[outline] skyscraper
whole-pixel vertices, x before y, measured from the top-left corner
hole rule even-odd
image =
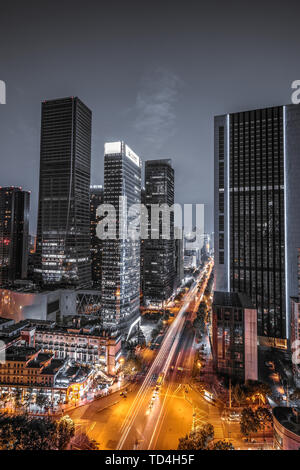
[[[176,238],[175,241],[175,282],[174,287],[179,287],[184,277],[184,252],[183,243],[183,239],[182,237],[180,238]]]
[[[38,264],[35,270],[37,278],[44,285],[71,285],[80,287],[89,286],[91,282],[90,247],[90,171],[91,149],[91,111],[76,96],[60,99],[42,102],[41,142],[39,203],[37,237],[37,254]]]
[[[90,187],[90,212],[91,246],[91,254],[92,272],[92,276],[93,288],[101,290],[102,270],[102,242],[97,236],[96,232],[97,224],[100,219],[97,215],[97,208],[102,204],[104,200],[103,187],[100,185],[94,185]]]
[[[300,106],[289,105],[229,114],[215,117],[215,240],[216,290],[221,291],[242,292],[248,294],[258,312],[258,334],[267,337],[279,345],[286,346],[286,341],[290,336],[290,297],[298,295],[297,264],[297,249],[300,243],[300,223],[298,203],[300,194]]]
[[[170,210],[170,221],[164,222],[161,212],[160,215],[158,239],[153,239],[150,235],[149,229],[148,239],[144,241],[144,303],[147,305],[151,304],[160,307],[173,293],[175,278],[175,254],[174,231],[174,213]],[[171,209],[174,204],[174,172],[171,159],[156,160],[146,161],[145,170],[146,203],[149,219],[151,218],[151,205],[159,205],[166,204]],[[163,223],[170,223],[170,239],[163,239]]]
[[[26,279],[27,273],[29,232],[29,216],[30,194],[28,191],[22,191],[22,188],[16,187],[2,187],[0,190],[0,285],[6,285],[18,279]]]
[[[104,168],[104,203],[113,206],[116,212],[114,219],[116,234],[115,238],[111,237],[113,230],[103,242],[102,287],[102,316],[106,325],[116,325],[130,333],[135,325],[140,321],[140,239],[134,240],[122,231],[127,224],[127,210],[135,204],[141,204],[141,159],[123,142],[105,143]],[[133,212],[131,218],[135,218]]]

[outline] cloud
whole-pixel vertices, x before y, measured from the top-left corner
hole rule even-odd
[[[163,68],[157,68],[155,71],[145,77],[142,81],[140,90],[137,94],[135,108],[135,112],[136,116],[134,124],[135,131],[138,132],[145,145],[150,148],[152,152],[159,151],[165,142],[174,135],[176,122],[176,118],[175,105],[178,97],[181,81],[176,75]]]

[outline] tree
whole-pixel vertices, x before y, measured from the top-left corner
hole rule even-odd
[[[257,399],[261,402],[266,403],[266,396],[270,394],[271,392],[270,386],[266,384],[258,381],[248,380],[244,386],[243,388],[247,398],[251,399],[254,403]]]
[[[258,417],[256,413],[250,408],[244,408],[242,412],[240,424],[240,428],[241,432],[244,436],[248,436],[252,433],[256,433],[260,428],[260,422]]]
[[[22,390],[19,388],[17,388],[17,389],[14,396],[15,408],[17,408],[17,409],[22,407]]]
[[[55,421],[49,418],[43,418],[31,417],[25,414],[12,416],[2,414],[0,417],[0,450],[59,450],[66,449],[75,431],[74,423],[69,417],[65,417],[58,421]]]
[[[270,426],[273,421],[272,413],[270,412],[268,408],[264,407],[258,407],[256,411],[256,415],[260,423],[260,427],[264,428],[263,429],[263,431],[265,431],[265,427]]]
[[[245,394],[243,390],[239,384],[236,384],[233,388],[232,392],[232,396],[234,400],[237,404],[239,406],[244,402],[246,398]]]
[[[214,429],[212,425],[208,423],[203,426],[195,431],[193,431],[184,437],[179,439],[178,450],[203,450],[207,449],[208,444],[213,440],[214,436]]]
[[[72,440],[70,444],[70,448],[72,449],[85,450],[99,450],[99,446],[97,442],[94,440],[89,438],[89,436],[84,432],[83,432],[76,434],[76,435]]]
[[[0,415],[0,449],[5,450],[51,450],[55,449],[56,429],[56,423],[48,418],[45,419],[29,417],[26,415],[16,415],[16,416]]]
[[[290,394],[290,398],[293,400],[300,400],[300,389],[298,388],[296,388],[295,391]]]
[[[235,450],[233,444],[229,442],[227,442],[224,440],[219,440],[212,445],[211,450],[219,450],[224,451]]]
[[[32,388],[28,388],[26,393],[24,394],[23,399],[25,409],[28,409],[30,405],[32,402],[33,389]]]
[[[133,375],[140,371],[142,368],[142,362],[141,358],[137,356],[138,355],[131,353],[128,358],[125,362],[123,367],[123,371],[125,375]]]
[[[49,401],[48,397],[44,394],[42,390],[39,390],[36,396],[36,403],[38,407],[43,408],[47,405],[48,405]]]
[[[69,443],[71,438],[74,436],[75,432],[75,426],[73,420],[67,415],[65,416],[64,416],[56,423],[57,427],[57,446],[58,450],[65,450],[67,447]]]

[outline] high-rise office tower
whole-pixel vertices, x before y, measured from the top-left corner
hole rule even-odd
[[[111,216],[111,221],[115,228],[108,230],[107,238],[102,241],[103,248],[102,265],[102,314],[105,325],[117,325],[129,334],[140,319],[140,239],[133,239],[126,230],[127,226],[139,211],[133,212],[127,217],[127,207],[130,211],[133,205],[141,203],[141,159],[123,142],[105,143],[104,168],[104,204],[110,204],[115,210],[115,216]]]
[[[174,213],[170,210],[170,219],[165,221],[160,213],[158,238],[154,239],[150,232],[151,223],[149,223],[149,229],[148,238],[144,242],[144,301],[145,305],[154,305],[160,307],[164,304],[173,293],[175,277],[175,253],[174,230]],[[145,168],[146,205],[148,212],[149,222],[152,216],[151,211],[151,205],[166,205],[171,209],[174,204],[174,172],[171,159],[156,160],[146,161]],[[169,223],[170,233],[170,239],[163,239],[163,224]]]
[[[97,224],[101,220],[97,215],[97,208],[103,203],[104,199],[103,189],[102,185],[94,185],[90,187],[90,215],[91,243],[91,252],[92,276],[93,288],[101,290],[102,270],[102,242],[96,233]]]
[[[43,285],[71,285],[77,287],[88,287],[91,283],[90,244],[90,176],[91,144],[91,112],[83,102],[75,96],[61,99],[42,102],[41,141],[40,170],[39,203],[37,237],[37,254],[38,264],[35,270],[37,280],[41,281]]]
[[[2,187],[0,190],[0,285],[6,285],[18,279],[25,279],[27,276],[27,269],[29,244],[29,216],[30,194],[28,191],[24,191],[18,187]]]
[[[141,237],[140,244],[140,288],[142,296],[143,298],[144,294],[144,239],[145,238]],[[146,206],[146,192],[144,187],[142,187],[141,192],[141,204],[144,206]]]
[[[279,345],[286,346],[286,341],[290,336],[290,297],[298,295],[297,264],[297,249],[300,243],[300,221],[298,203],[300,196],[300,106],[289,105],[229,114],[215,117],[215,241],[216,291],[245,292],[251,299],[258,312],[258,335],[270,338]]]

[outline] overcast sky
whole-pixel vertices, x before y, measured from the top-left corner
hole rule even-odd
[[[300,79],[300,3],[292,0],[280,1],[254,0],[250,2],[215,0],[203,1],[147,0],[84,1],[68,0],[18,1],[0,2],[0,80],[5,80],[7,87],[7,105],[0,105],[0,156],[1,160],[0,185],[17,185],[32,191],[31,210],[31,233],[35,234],[38,192],[40,125],[40,104],[41,100],[69,96],[79,96],[93,111],[92,164],[92,184],[103,183],[103,146],[105,141],[124,140],[144,160],[158,158],[172,158],[174,163],[176,186],[176,203],[206,203],[206,230],[213,231],[213,115],[242,110],[291,103],[291,81]]]

